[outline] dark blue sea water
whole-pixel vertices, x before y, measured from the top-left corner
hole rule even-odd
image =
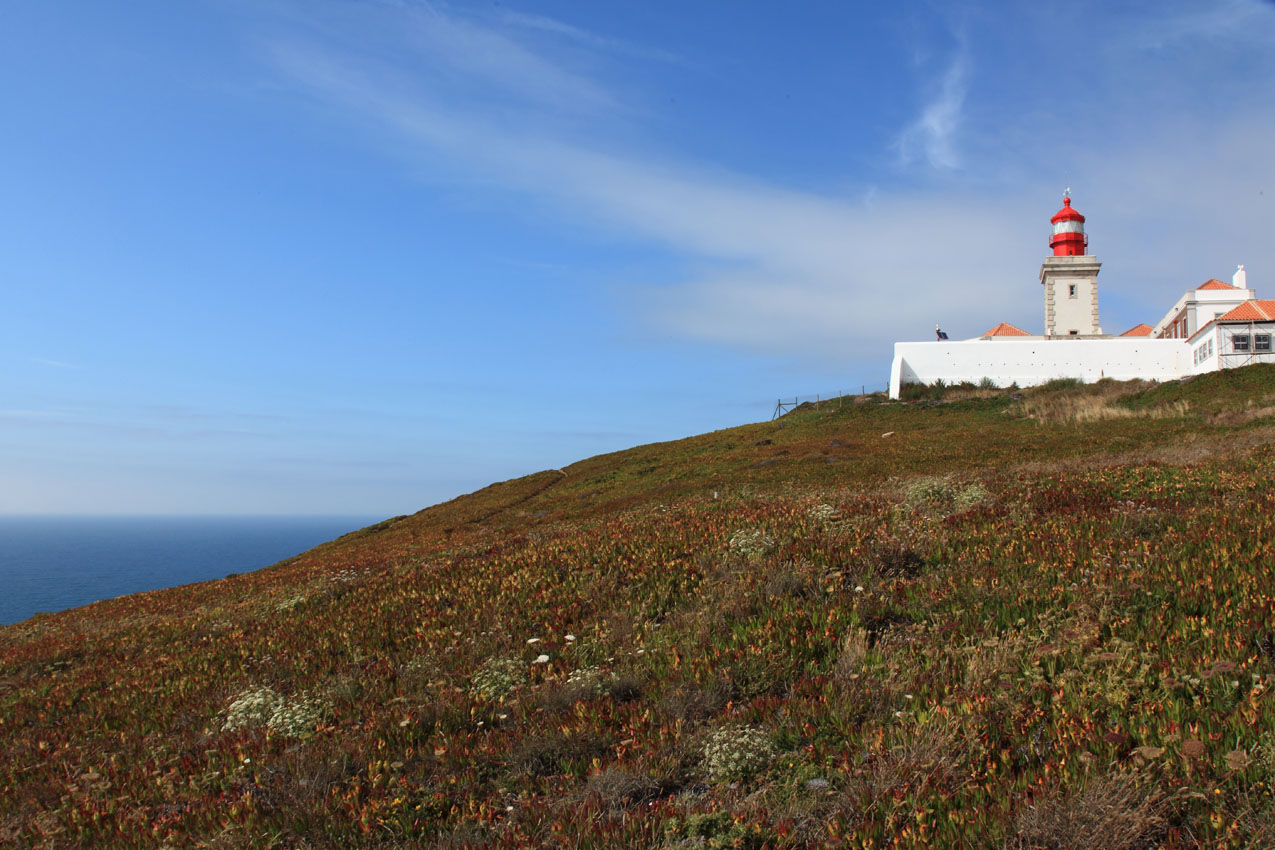
[[[56,611],[122,595],[212,579],[262,568],[384,518],[362,517],[130,517],[124,518],[0,517],[0,624],[12,624],[40,612]]]

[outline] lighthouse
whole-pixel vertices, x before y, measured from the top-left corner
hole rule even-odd
[[[1086,254],[1088,239],[1084,231],[1085,217],[1071,207],[1070,196],[1064,195],[1064,208],[1060,210],[1050,219],[1054,229],[1048,241],[1054,256],[1078,256]]]
[[[1044,287],[1045,315],[1044,329],[1046,338],[1087,337],[1102,336],[1099,320],[1096,278],[1102,264],[1087,253],[1088,237],[1084,230],[1085,217],[1072,207],[1069,192],[1063,198],[1063,207],[1050,220],[1052,227],[1049,243],[1053,253],[1042,263],[1040,281]]]

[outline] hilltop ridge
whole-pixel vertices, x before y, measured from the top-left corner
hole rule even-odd
[[[1275,512],[1275,367],[1254,366],[1161,385],[1059,382],[1019,393],[971,387],[918,389],[906,404],[869,396],[804,406],[779,419],[616,452],[504,482],[355,532],[257,573],[100,603],[0,629],[0,847],[824,847],[1275,847],[1275,628]]]

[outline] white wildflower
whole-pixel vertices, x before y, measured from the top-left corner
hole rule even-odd
[[[774,547],[775,543],[774,539],[759,529],[745,529],[737,532],[730,539],[728,547],[731,551],[749,558],[757,558]]]
[[[233,731],[247,726],[265,723],[282,700],[279,694],[267,687],[257,687],[244,690],[231,701],[226,711],[226,718],[222,726],[223,731]]]
[[[252,725],[264,725],[270,732],[290,737],[298,737],[311,733],[327,710],[327,706],[316,699],[302,696],[287,700],[269,687],[251,687],[240,693],[228,706],[225,720],[222,727],[224,731],[232,731]]]
[[[275,610],[281,612],[291,611],[306,601],[307,596],[299,594],[294,594],[283,599],[275,605]]]
[[[775,757],[776,751],[766,732],[760,728],[748,726],[722,728],[711,734],[704,748],[704,762],[709,778],[716,782],[730,782],[746,780],[765,769]]]
[[[831,520],[836,514],[836,507],[825,503],[821,503],[810,508],[807,515],[813,520],[817,522],[825,522]]]
[[[612,678],[611,674],[605,673],[595,666],[590,666],[577,669],[568,675],[567,682],[577,693],[586,695],[590,697],[600,695]]]
[[[267,721],[268,728],[273,732],[289,737],[300,737],[313,733],[326,710],[326,706],[316,699],[299,697],[291,700],[283,700],[273,711]]]

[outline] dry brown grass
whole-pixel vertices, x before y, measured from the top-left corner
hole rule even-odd
[[[1142,850],[1159,846],[1169,826],[1170,799],[1142,775],[1131,773],[1112,773],[1093,780],[1083,788],[1067,793],[1055,790],[1019,812],[1014,820],[1014,836],[1006,842],[1006,850]]]
[[[954,401],[977,400],[999,397],[1006,394],[1009,390],[996,387],[971,386],[958,385],[947,388],[941,399],[946,402]]]
[[[935,715],[925,723],[898,728],[887,738],[885,750],[869,760],[865,770],[852,777],[846,791],[846,796],[853,806],[862,811],[877,805],[895,809],[913,794],[934,793],[950,797],[971,780],[972,772],[971,765],[976,762],[977,741],[961,728],[959,721],[949,716]]]
[[[847,681],[861,674],[869,649],[869,637],[865,629],[859,628],[854,628],[846,635],[834,666],[834,676],[841,681]]]
[[[1243,407],[1221,410],[1209,418],[1210,423],[1218,425],[1233,426],[1246,424],[1255,420],[1275,416],[1275,405],[1270,404],[1274,399],[1267,398],[1258,402],[1250,398]]]
[[[1181,417],[1189,412],[1189,404],[1183,400],[1155,407],[1133,408],[1122,406],[1119,402],[1152,386],[1149,382],[1135,381],[1125,382],[1103,381],[1096,384],[1079,388],[1072,387],[1056,390],[1043,390],[1028,396],[1009,408],[1012,415],[1033,419],[1039,422],[1060,422],[1081,423],[1121,419],[1157,419]]]

